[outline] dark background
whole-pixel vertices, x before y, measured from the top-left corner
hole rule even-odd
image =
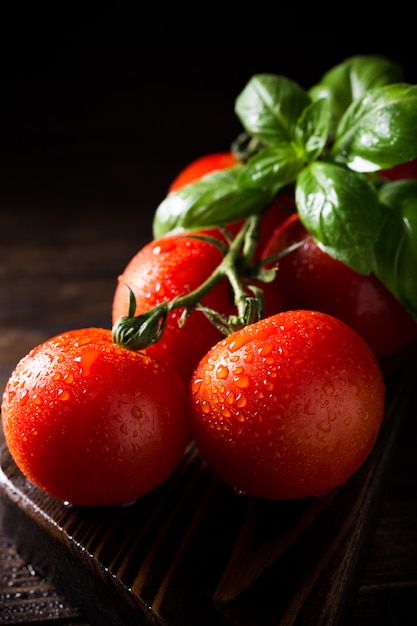
[[[2,14],[0,36],[0,210],[27,204],[39,215],[53,211],[75,212],[87,208],[116,221],[118,229],[126,227],[125,220],[146,215],[148,222],[174,176],[190,161],[207,152],[227,150],[241,128],[233,110],[235,99],[254,73],[271,72],[292,78],[307,88],[319,80],[324,72],[351,55],[379,53],[403,64],[409,83],[417,80],[411,18],[403,11],[389,14],[375,13],[366,20],[359,9],[337,7],[331,12],[315,5],[306,16],[306,7],[256,3],[248,9],[236,4],[196,6],[181,10],[175,5],[138,5],[77,9],[73,3],[57,3],[46,9],[19,6]]]

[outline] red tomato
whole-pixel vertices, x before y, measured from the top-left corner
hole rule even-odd
[[[87,506],[107,506],[130,502],[147,493],[167,479],[182,459],[189,437],[187,422],[187,397],[183,383],[171,368],[142,353],[137,353],[114,345],[110,329],[86,328],[61,334],[36,347],[17,364],[6,385],[2,405],[2,420],[5,439],[12,457],[25,476],[42,490],[64,501]]]
[[[334,317],[311,311],[287,311],[259,321],[227,337],[211,349],[196,368],[190,387],[191,429],[201,454],[211,468],[220,478],[240,492],[267,499],[294,499],[312,496],[323,496],[346,481],[365,461],[377,438],[383,416],[385,387],[378,362],[369,347],[353,329]]]
[[[311,237],[299,219],[298,214],[294,214],[275,230],[261,255],[265,258],[282,251],[295,242],[305,240],[303,245],[281,258],[275,283],[281,297],[283,309],[314,309],[336,316],[354,328],[368,343],[380,360],[392,356],[411,343],[417,336],[417,324],[414,319],[374,275],[361,275],[321,250]]]
[[[148,243],[133,257],[119,277],[113,300],[112,313],[113,325],[119,318],[128,315],[129,305],[129,295],[127,284],[132,290],[136,299],[136,315],[148,311],[161,302],[170,301],[175,297],[186,293],[195,289],[210,276],[222,259],[221,251],[213,244],[182,234],[166,236]],[[172,365],[179,373],[187,386],[193,370],[200,359],[207,350],[222,337],[222,333],[212,325],[201,311],[194,310],[187,318],[185,328],[180,328],[179,321],[184,309],[175,309],[169,315],[163,336],[160,340],[146,349],[148,354]],[[228,282],[225,280],[203,299],[203,304],[228,315],[235,312]]]
[[[239,159],[231,152],[222,152],[204,155],[198,158],[187,165],[178,175],[171,184],[168,192],[177,191],[187,185],[195,182],[205,175],[214,171],[226,169],[240,164]]]
[[[182,233],[168,235],[148,243],[133,257],[119,277],[113,300],[112,314],[113,326],[119,318],[127,315],[129,310],[129,286],[136,298],[136,315],[146,312],[162,302],[171,301],[177,296],[185,294],[199,287],[212,273],[223,258],[221,252],[214,244],[197,239],[192,234]],[[207,350],[221,339],[223,335],[206,317],[202,312],[196,309],[186,317],[185,327],[180,328],[180,319],[184,309],[180,308],[172,311],[168,317],[164,332],[160,340],[146,348],[146,353],[172,365],[179,373],[187,385],[194,369]],[[229,282],[225,279],[201,300],[204,305],[226,316],[236,314]],[[266,314],[281,310],[281,302],[275,289],[265,289]]]

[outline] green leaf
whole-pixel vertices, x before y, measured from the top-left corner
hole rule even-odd
[[[347,164],[354,171],[370,172],[391,167],[410,160],[417,156],[417,86],[401,83],[388,85],[368,91],[361,100],[354,101],[340,121],[332,150],[332,155],[336,161]]]
[[[383,207],[380,202],[376,190],[363,176],[338,165],[322,162],[314,162],[300,172],[296,185],[296,201],[300,219],[322,249],[335,258],[345,263],[359,273],[367,274],[373,269],[374,255],[374,246],[377,239],[383,212]]]
[[[402,67],[394,62],[379,55],[359,55],[347,59],[326,72],[317,84],[308,91],[312,100],[325,99],[329,102],[329,131],[333,135],[339,121],[352,102],[361,99],[368,90],[388,84],[402,82],[404,79]]]
[[[204,177],[197,182],[167,195],[157,208],[154,216],[153,227],[153,236],[157,238],[172,231],[204,229],[232,223],[255,213],[262,211],[272,197],[271,191],[258,188],[246,188],[238,183],[240,171],[246,166],[242,165],[230,169],[217,171]]]
[[[305,108],[302,112],[295,128],[295,134],[296,142],[303,151],[308,161],[312,161],[319,157],[325,148],[327,143],[329,128],[329,106],[328,101],[323,99],[312,103]]]
[[[375,273],[384,284],[411,313],[417,318],[417,180],[405,180],[385,184],[380,191],[380,199],[388,208],[375,249]]]
[[[262,189],[275,196],[281,188],[295,181],[297,175],[305,164],[305,157],[303,151],[297,147],[294,143],[284,143],[268,147],[261,150],[254,156],[250,158],[246,166],[241,169],[237,182],[241,186],[247,188]]]
[[[235,111],[244,128],[249,134],[269,143],[291,142],[294,138],[294,130],[298,119],[302,111],[311,102],[308,94],[296,83],[284,77],[268,74],[259,74],[252,77],[249,82],[237,98],[235,104]]]

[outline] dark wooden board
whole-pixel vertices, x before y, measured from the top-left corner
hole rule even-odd
[[[3,532],[15,542],[21,554],[60,589],[93,624],[167,624],[171,626],[252,625],[279,624],[283,626],[328,626],[342,623],[355,592],[362,561],[376,517],[381,494],[408,411],[412,385],[415,381],[415,358],[411,358],[388,379],[386,416],[378,441],[366,463],[345,485],[325,498],[282,502],[265,501],[236,494],[212,474],[191,443],[180,467],[164,485],[130,506],[107,509],[91,509],[66,505],[46,495],[29,483],[17,469],[6,448],[1,452],[0,513]]]

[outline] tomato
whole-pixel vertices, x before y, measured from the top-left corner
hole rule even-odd
[[[192,161],[182,170],[172,182],[169,188],[169,192],[177,191],[187,185],[195,182],[205,175],[212,172],[229,168],[240,164],[239,159],[231,152],[218,152],[204,155]]]
[[[323,251],[316,244],[300,221],[298,214],[294,214],[274,231],[262,254],[263,259],[284,250],[294,242],[304,241],[303,245],[280,259],[277,277],[274,282],[282,300],[283,309],[314,309],[336,316],[354,328],[368,343],[379,359],[385,359],[394,355],[414,341],[417,336],[417,322],[374,275],[361,275]]]
[[[172,369],[146,355],[118,347],[112,341],[111,330],[97,328],[85,328],[60,334],[34,348],[17,365],[7,383],[2,400],[2,421],[6,443],[17,465],[28,479],[42,490],[59,499],[75,504],[90,506],[109,506],[130,502],[149,492],[167,479],[182,459],[189,437],[187,421],[187,395],[182,381]]]
[[[119,277],[113,298],[112,311],[113,325],[119,318],[128,315],[129,305],[128,285],[136,297],[136,315],[152,309],[155,305],[172,299],[195,289],[210,276],[222,259],[221,251],[213,244],[183,234],[179,235],[168,235],[148,243],[133,257]],[[176,309],[170,313],[162,338],[145,350],[148,354],[168,363],[176,369],[187,385],[195,367],[202,355],[223,336],[201,311],[195,310],[187,317],[185,327],[180,328],[180,319],[184,309]],[[224,280],[209,293],[202,301],[205,306],[215,309],[226,315],[235,313],[228,281]]]
[[[269,499],[295,499],[313,496],[323,496],[344,483],[363,463],[371,451],[379,432],[384,410],[385,387],[379,364],[366,342],[351,328],[336,318],[320,312],[298,310],[283,312],[250,325],[226,337],[205,355],[194,372],[190,387],[190,412],[191,430],[200,453],[214,473],[238,492]]]

